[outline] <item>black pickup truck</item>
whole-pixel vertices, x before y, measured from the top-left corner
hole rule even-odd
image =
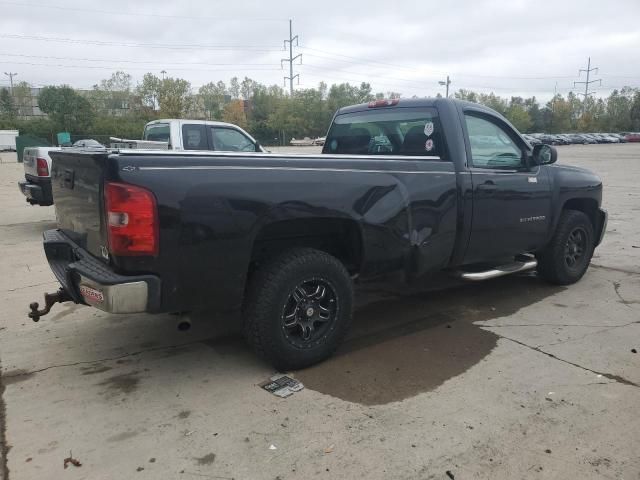
[[[119,150],[53,152],[52,182],[59,228],[44,232],[44,249],[52,270],[63,287],[57,293],[45,295],[45,309],[31,303],[29,316],[37,321],[55,302],[68,301],[90,305],[111,313],[242,310],[244,335],[256,351],[281,370],[306,367],[331,355],[346,333],[352,315],[353,281],[398,272],[409,282],[442,269],[473,282],[537,267],[540,276],[557,284],[570,284],[582,278],[605,231],[607,215],[601,207],[602,183],[596,175],[584,169],[556,164],[556,149],[543,144],[532,148],[505,118],[485,107],[455,99],[380,101],[340,109],[334,117],[321,155]]]

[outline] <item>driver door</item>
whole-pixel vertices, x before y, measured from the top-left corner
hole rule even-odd
[[[473,189],[473,213],[471,234],[465,257],[465,264],[504,259],[519,254],[536,250],[544,245],[549,228],[551,205],[551,194],[547,169],[543,166],[527,166],[526,157],[528,150],[526,146],[509,126],[496,117],[474,112],[465,112],[464,117],[471,157],[469,168],[471,172]]]

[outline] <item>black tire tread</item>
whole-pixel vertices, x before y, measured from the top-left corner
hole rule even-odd
[[[339,260],[325,252],[309,248],[293,248],[269,260],[254,273],[250,281],[243,311],[243,334],[245,339],[257,354],[281,370],[299,369],[320,361],[334,353],[350,325],[353,290],[352,284],[349,274],[344,266]],[[336,336],[334,341],[327,345],[323,352],[314,358],[303,360],[293,352],[285,352],[276,345],[275,339],[269,330],[270,325],[268,316],[274,309],[278,291],[282,282],[302,269],[309,268],[316,268],[324,266],[334,271],[348,280],[348,311],[346,317],[338,328],[339,332]]]
[[[553,237],[548,245],[536,255],[538,262],[537,271],[548,282],[561,285],[566,285],[574,283],[581,279],[588,267],[594,250],[594,237],[593,226],[586,214],[580,211],[567,209],[563,211],[560,218]],[[566,239],[572,229],[579,225],[584,227],[589,238],[589,251],[585,254],[589,257],[584,268],[578,273],[569,273],[564,264],[563,256]]]

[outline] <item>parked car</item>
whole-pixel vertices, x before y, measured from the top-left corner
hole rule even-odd
[[[640,133],[629,133],[625,135],[625,138],[627,142],[640,142]]]
[[[26,201],[32,205],[49,206],[53,204],[50,172],[51,172],[52,161],[50,155],[51,152],[61,150],[57,147],[25,147],[23,157],[24,180],[19,180],[18,185],[19,189],[26,198]]]
[[[608,135],[618,139],[619,143],[627,143],[625,136],[617,133],[612,133]]]
[[[325,359],[334,352],[349,327],[353,305],[353,278],[364,280],[396,272],[409,282],[443,269],[471,282],[537,268],[540,277],[563,286],[581,279],[605,231],[607,213],[601,208],[602,181],[586,169],[555,164],[557,151],[548,145],[530,146],[505,118],[487,107],[452,99],[410,99],[373,102],[340,109],[333,118],[322,153],[315,156],[233,152],[141,151],[97,152],[75,149],[53,152],[53,185],[59,228],[44,232],[44,249],[52,271],[62,286],[58,293],[47,295],[44,310],[32,303],[30,317],[37,321],[58,301],[72,301],[114,313],[242,310],[244,335],[252,347],[281,371],[302,368]]]

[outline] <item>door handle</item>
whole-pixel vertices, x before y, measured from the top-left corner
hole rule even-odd
[[[486,180],[485,182],[477,186],[478,191],[479,190],[488,191],[495,191],[497,187],[493,181],[491,180]]]

